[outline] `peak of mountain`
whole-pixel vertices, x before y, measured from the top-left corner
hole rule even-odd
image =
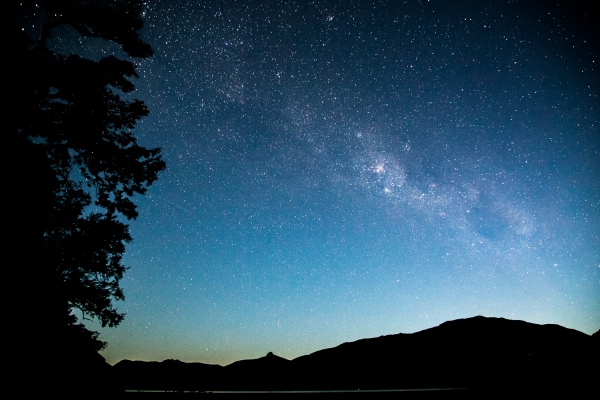
[[[234,370],[239,373],[246,371],[249,373],[257,369],[270,373],[277,373],[281,368],[286,366],[291,361],[281,357],[277,356],[270,351],[266,356],[248,360],[241,360],[233,362],[225,367],[229,372]]]
[[[255,359],[240,360],[226,366],[225,368],[231,369],[234,368],[253,368],[259,365],[262,367],[277,367],[282,364],[286,364],[291,361],[282,357],[275,355],[270,351],[266,356]]]

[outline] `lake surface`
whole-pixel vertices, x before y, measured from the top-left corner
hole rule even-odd
[[[405,389],[383,390],[343,390],[315,391],[211,391],[205,393],[201,393],[189,391],[176,392],[156,391],[135,391],[131,390],[124,394],[125,397],[158,397],[162,398],[171,397],[203,397],[207,395],[210,397],[215,396],[219,398],[227,397],[244,398],[254,397],[258,398],[269,397],[267,398],[288,397],[298,398],[306,396],[311,398],[320,397],[332,398],[336,397],[359,396],[374,396],[378,398],[387,397],[399,399],[427,399],[431,398],[442,399],[453,398],[460,399],[464,399],[488,397],[491,392],[464,388],[436,388],[432,389]]]

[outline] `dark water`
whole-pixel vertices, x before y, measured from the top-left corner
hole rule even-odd
[[[218,390],[200,393],[193,391],[175,391],[153,390],[127,390],[126,393],[182,393],[209,394],[207,393],[216,394],[315,394],[319,393],[324,394],[347,393],[389,393],[416,392],[436,392],[459,391],[466,391],[471,389],[465,388],[431,388],[427,389],[396,389],[374,390],[301,390],[293,391],[295,390],[285,391],[236,391]]]
[[[228,397],[241,398],[302,398],[306,397],[310,398],[323,397],[330,399],[335,398],[360,397],[364,398],[371,397],[381,398],[412,399],[445,399],[449,398],[464,399],[486,398],[495,393],[488,391],[460,388],[441,388],[437,389],[409,389],[387,390],[356,390],[350,391],[346,390],[318,391],[217,391],[204,393],[200,393],[188,391],[178,392],[150,391],[129,391],[122,396],[127,398],[136,397],[158,397],[163,398],[170,397],[174,397],[178,398],[183,397],[188,398],[192,397],[209,398],[215,397],[220,398]]]

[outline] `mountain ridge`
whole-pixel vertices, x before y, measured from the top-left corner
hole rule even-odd
[[[347,342],[289,360],[269,352],[266,356],[254,359],[240,360],[225,366],[211,364],[175,362],[167,359],[161,363],[146,363],[138,361],[122,360],[113,367],[120,377],[125,388],[132,389],[192,388],[196,390],[284,390],[383,389],[453,387],[490,387],[497,384],[530,387],[548,384],[558,386],[587,384],[592,378],[584,363],[598,353],[598,341],[585,333],[555,324],[535,324],[524,321],[477,316],[444,322],[440,325],[412,333],[399,333]]]

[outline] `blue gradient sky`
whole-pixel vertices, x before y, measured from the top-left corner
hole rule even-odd
[[[118,328],[100,330],[109,347],[102,353],[111,364],[123,359],[158,360],[169,358],[225,365],[238,359],[264,356],[269,351],[289,359],[347,341],[387,334],[418,331],[452,319],[481,315],[559,324],[591,334],[600,327],[600,121],[598,35],[588,10],[564,2],[518,1],[179,1],[151,0],[146,3],[144,37],[156,51],[154,57],[139,62],[136,97],[145,100],[152,113],[135,127],[141,144],[162,147],[168,167],[144,197],[136,198],[141,216],[130,225],[134,241],[127,249],[125,263],[131,267],[121,282],[127,299],[117,305],[128,316]]]

